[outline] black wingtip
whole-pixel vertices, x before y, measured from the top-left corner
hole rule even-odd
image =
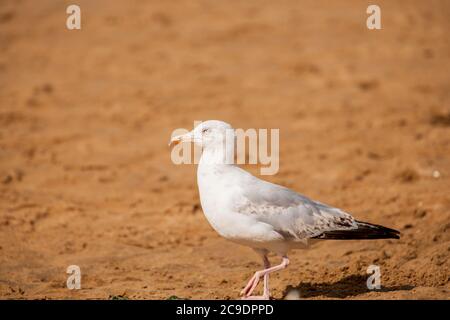
[[[354,229],[340,230],[333,230],[324,232],[313,238],[319,239],[342,240],[356,240],[387,239],[400,239],[400,232],[397,230],[374,224],[358,221],[356,221],[358,228]]]

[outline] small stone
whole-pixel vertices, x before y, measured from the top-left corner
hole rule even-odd
[[[426,210],[422,209],[415,209],[414,214],[415,217],[418,218],[424,218],[426,216],[427,212]]]
[[[288,292],[284,298],[286,300],[300,300],[301,296],[300,295],[300,291],[297,289],[292,289],[288,291]]]
[[[437,178],[436,179],[440,178],[441,174],[439,171],[435,170],[434,170],[432,174],[433,178]]]
[[[419,178],[419,174],[414,170],[409,168],[403,170],[397,174],[397,178],[402,182],[405,183],[410,183],[415,181]]]

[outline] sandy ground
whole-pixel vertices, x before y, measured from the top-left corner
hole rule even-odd
[[[278,300],[294,289],[304,299],[449,299],[450,207],[450,86],[449,1],[380,1],[383,31],[369,31],[365,26],[367,1],[136,1],[78,0],[82,10],[82,30],[70,31],[65,28],[66,6],[73,1],[43,0],[0,0],[0,299],[103,299],[114,298],[149,299],[185,298],[196,299],[235,299],[244,284],[261,263],[256,253],[220,238],[207,223],[199,206],[194,165],[174,166],[167,145],[172,130],[182,127],[191,129],[194,120],[221,119],[241,128],[280,128],[280,170],[277,175],[264,177],[354,214],[359,219],[396,228],[402,232],[401,240],[322,242],[310,250],[293,252],[289,269],[271,277],[272,293]],[[380,265],[382,290],[370,292],[366,287],[367,267],[372,264]],[[68,265],[80,265],[83,289],[70,291],[66,287]],[[247,168],[257,175],[258,165]]]

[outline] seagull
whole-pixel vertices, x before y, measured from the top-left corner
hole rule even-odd
[[[349,213],[309,198],[285,187],[262,180],[250,174],[233,163],[235,132],[230,124],[217,120],[210,120],[201,123],[188,133],[172,137],[169,145],[185,142],[192,142],[203,148],[197,171],[197,181],[202,209],[207,220],[215,231],[228,240],[252,248],[262,257],[263,269],[255,272],[241,292],[243,299],[270,299],[269,284],[269,274],[285,269],[289,265],[288,252],[294,249],[301,249],[318,240],[400,239],[399,231],[378,225],[356,220]],[[281,263],[272,267],[268,258],[268,253],[274,253],[281,258]],[[251,294],[263,278],[263,294],[259,296]]]

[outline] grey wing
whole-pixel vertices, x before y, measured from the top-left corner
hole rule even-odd
[[[326,231],[339,230],[349,230],[358,228],[355,220],[351,215],[341,210],[310,199],[287,188],[255,178],[257,180],[248,185],[243,187],[243,199],[239,204],[236,209],[239,213],[255,216],[259,221],[269,224],[279,233],[285,238],[294,241],[303,241],[304,239],[318,236]]]

